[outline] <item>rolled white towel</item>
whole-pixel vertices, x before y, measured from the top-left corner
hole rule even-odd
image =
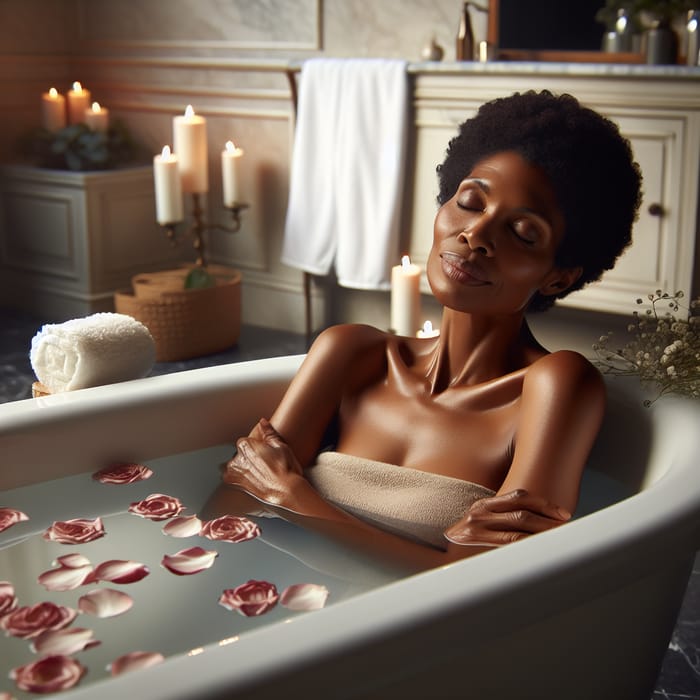
[[[155,343],[147,327],[130,316],[116,313],[97,313],[86,317],[70,320],[60,324],[45,324],[31,340],[30,361],[38,380],[52,392],[62,392],[139,378],[149,373],[155,360]]]

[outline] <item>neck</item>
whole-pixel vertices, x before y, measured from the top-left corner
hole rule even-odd
[[[546,352],[532,336],[523,313],[497,318],[462,313],[446,308],[443,312],[439,339],[428,359],[427,376],[434,394],[449,387],[474,385],[500,377],[522,368],[531,362],[532,354]]]

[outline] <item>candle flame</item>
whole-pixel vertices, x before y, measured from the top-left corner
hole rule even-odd
[[[170,157],[171,155],[171,151],[169,145],[164,145],[162,151],[162,158],[166,159]]]
[[[84,91],[83,90],[81,83],[77,81],[76,80],[73,84],[73,91],[76,93],[80,94]]]
[[[410,258],[408,255],[404,255],[401,259],[401,263],[403,270],[407,270],[409,268],[410,264]]]
[[[430,320],[426,320],[423,325],[423,329],[422,329],[424,334],[430,334],[433,332],[433,328],[432,324]]]
[[[52,87],[49,90],[49,96],[52,98],[56,98],[58,95],[56,88]]]
[[[101,111],[101,107],[99,103],[97,102],[93,102],[91,106],[91,109],[93,113],[98,113]]]
[[[230,140],[226,142],[225,147],[227,152],[231,153],[235,153],[236,149],[235,145],[233,141]]]
[[[193,105],[187,105],[185,112],[185,117],[189,118],[194,116],[195,114],[194,110],[192,106]]]

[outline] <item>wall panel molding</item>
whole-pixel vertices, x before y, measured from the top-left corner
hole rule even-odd
[[[238,0],[231,0],[225,5],[215,0],[197,0],[195,16],[193,12],[194,5],[186,0],[169,0],[166,4],[159,0],[121,0],[117,4],[111,0],[77,0],[77,31],[80,45],[89,50],[154,49],[214,50],[316,51],[322,49],[322,0],[299,0],[292,4],[285,0],[259,0],[253,4]],[[177,19],[188,14],[192,21],[183,24]]]

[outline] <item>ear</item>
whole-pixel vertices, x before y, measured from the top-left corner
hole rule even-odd
[[[561,293],[573,285],[580,277],[582,273],[582,266],[572,268],[556,268],[551,271],[544,283],[539,289],[540,294],[547,296],[556,295]]]

